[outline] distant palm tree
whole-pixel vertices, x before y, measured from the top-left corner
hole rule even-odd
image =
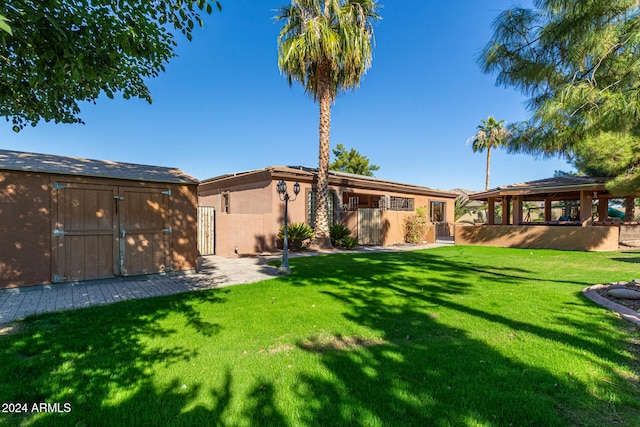
[[[486,177],[485,190],[489,190],[491,149],[495,147],[506,146],[506,139],[509,134],[508,129],[503,126],[504,120],[496,121],[493,116],[489,116],[486,120],[481,120],[482,124],[477,126],[477,133],[468,139],[468,143],[472,143],[473,152],[482,152],[486,147],[487,153]]]
[[[358,86],[363,75],[371,66],[373,38],[373,22],[378,18],[376,0],[292,0],[290,6],[282,6],[276,18],[284,23],[278,38],[278,64],[281,71],[288,79],[290,85],[296,80],[305,87],[305,91],[318,101],[320,110],[319,133],[318,201],[317,206],[314,231],[316,243],[321,246],[331,246],[329,233],[328,210],[328,176],[330,156],[330,123],[331,105],[335,100],[337,94]]]

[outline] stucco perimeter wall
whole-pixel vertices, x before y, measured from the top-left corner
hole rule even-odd
[[[278,231],[275,220],[272,214],[238,214],[234,215],[220,214],[216,216],[216,253],[219,255],[227,255],[234,254],[237,246],[237,254],[252,254],[274,250],[276,246],[277,232]]]
[[[477,226],[464,226],[456,225],[455,230],[455,245],[474,245],[523,248],[537,248],[590,251],[613,251],[618,250],[618,227],[586,227],[556,226],[489,226],[485,225]]]
[[[382,216],[382,226],[383,230],[382,237],[382,245],[386,246],[395,244],[404,243],[405,231],[405,223],[410,216],[415,215],[415,212],[389,211],[383,211]],[[433,224],[426,227],[426,232],[421,240],[430,243],[435,243],[435,232]]]
[[[405,221],[409,216],[414,215],[414,212],[392,211],[382,211],[382,218],[381,222],[382,230],[382,245],[387,246],[397,244],[404,243],[405,227]],[[341,212],[341,222],[352,231],[351,236],[357,237],[357,211]],[[433,225],[429,225],[422,240],[429,243],[435,243],[435,231]]]

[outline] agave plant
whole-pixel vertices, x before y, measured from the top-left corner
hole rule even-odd
[[[314,236],[313,229],[305,224],[301,222],[299,223],[292,223],[287,226],[288,247],[291,251],[301,250],[309,245],[310,241]],[[278,235],[280,239],[284,239],[284,226],[281,226]]]
[[[343,246],[343,240],[351,234],[351,230],[343,224],[339,223],[330,227],[330,234],[331,242],[333,246]]]

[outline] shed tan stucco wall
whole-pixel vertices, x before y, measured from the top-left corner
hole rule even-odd
[[[523,248],[541,248],[567,250],[598,251],[614,251],[618,249],[618,227],[600,227],[596,226],[588,227],[554,226],[484,226],[466,226],[456,225],[455,230],[455,245],[474,245]]]
[[[0,172],[0,288],[14,287],[49,282],[51,278],[51,239],[53,227],[51,223],[51,189],[48,175],[35,173],[7,172]]]
[[[183,271],[196,270],[198,266],[197,231],[197,185],[170,184],[172,195],[169,205],[169,220],[173,231],[171,235],[171,258],[174,271]]]

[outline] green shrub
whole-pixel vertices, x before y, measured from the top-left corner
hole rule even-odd
[[[339,246],[339,247],[343,246],[343,239],[351,234],[351,230],[343,224],[339,223],[330,227],[330,235],[331,241],[333,246]]]
[[[303,223],[293,223],[287,225],[288,248],[293,251],[300,250],[309,245],[310,241],[314,236],[312,228]],[[278,235],[279,239],[284,239],[284,226],[281,226]]]
[[[341,247],[347,249],[351,249],[355,247],[358,243],[358,241],[356,238],[349,236],[345,236],[341,241]]]
[[[416,212],[405,219],[405,242],[408,243],[417,244],[423,241],[425,237],[427,229],[427,212],[426,207],[416,208]]]

